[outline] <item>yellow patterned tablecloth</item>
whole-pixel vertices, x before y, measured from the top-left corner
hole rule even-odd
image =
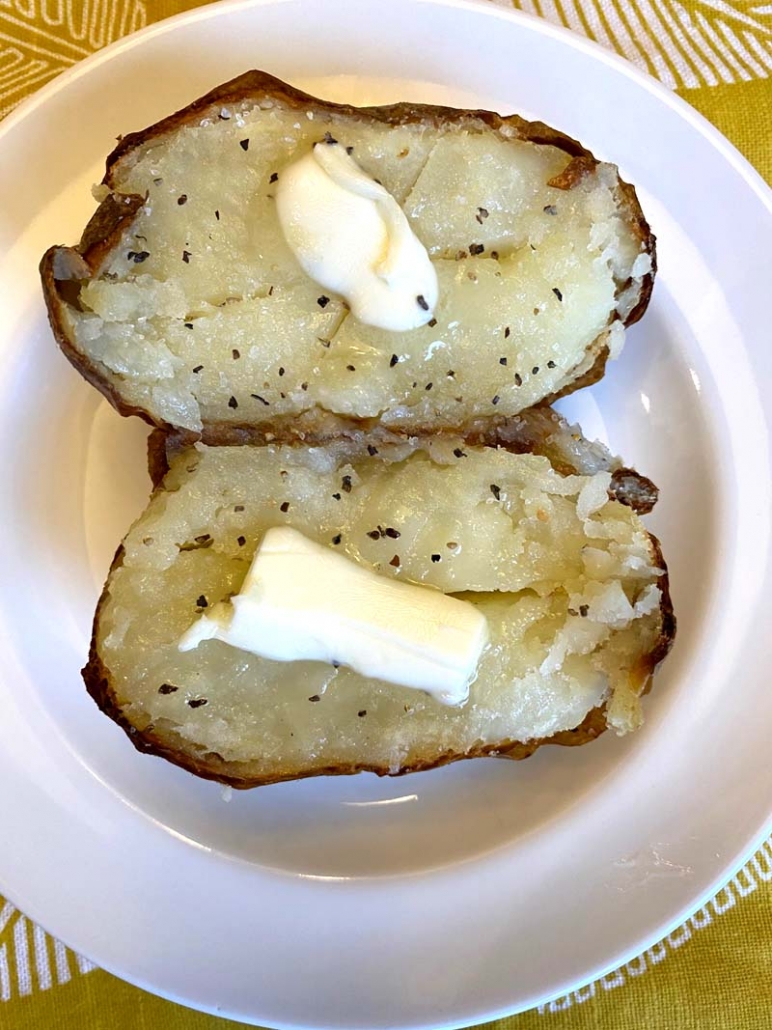
[[[772,839],[725,889],[674,933],[634,961],[586,987],[537,1010],[491,1024],[497,1030],[767,1030],[772,1027]],[[514,6],[567,26],[614,50],[659,79],[707,116],[772,183],[772,4],[763,0],[513,0]],[[193,1012],[157,998],[117,980],[51,938],[0,897],[0,1029],[5,1030],[223,1030],[240,1024]],[[167,16],[198,5],[194,0],[0,0],[0,118],[54,76],[117,38]]]

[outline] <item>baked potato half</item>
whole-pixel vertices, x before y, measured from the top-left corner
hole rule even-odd
[[[638,727],[641,699],[675,632],[665,564],[658,543],[646,530],[634,506],[647,509],[656,497],[654,487],[544,411],[535,423],[497,429],[512,440],[508,449],[451,437],[383,446],[375,455],[356,440],[315,447],[282,445],[223,447],[153,442],[151,466],[162,481],[118,551],[97,609],[85,682],[93,698],[142,751],[157,754],[201,776],[242,788],[308,776],[368,771],[393,776],[488,754],[522,759],[544,743],[583,744],[610,726],[620,734]],[[449,708],[417,690],[385,683],[324,662],[274,662],[212,639],[182,653],[177,643],[199,614],[239,590],[260,540],[269,527],[287,525],[387,577],[425,584],[474,603],[487,617],[490,636],[466,705]],[[516,453],[529,436],[543,441],[542,453]]]
[[[366,109],[324,102],[256,70],[240,76],[142,132],[126,135],[108,159],[98,208],[77,247],[52,246],[41,263],[43,285],[53,331],[68,360],[124,414],[138,414],[156,427],[174,427],[210,444],[330,439],[355,427],[380,427],[403,435],[458,430],[475,419],[511,415],[595,381],[621,346],[625,328],[639,319],[647,307],[655,272],[655,242],[632,187],[579,143],[539,122],[485,112],[406,104]],[[440,297],[430,323],[405,333],[377,329],[356,319],[341,297],[321,289],[304,271],[285,240],[276,210],[275,193],[284,169],[326,136],[346,145],[364,172],[380,181],[400,205],[436,268]]]

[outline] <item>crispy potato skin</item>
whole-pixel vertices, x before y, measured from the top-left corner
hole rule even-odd
[[[501,116],[493,112],[404,103],[363,109],[319,100],[262,71],[250,71],[218,87],[186,107],[146,129],[124,136],[107,159],[103,185],[114,187],[117,170],[132,163],[146,144],[159,140],[182,127],[216,115],[224,105],[270,98],[299,111],[314,110],[361,116],[363,110],[372,121],[394,126],[415,123],[456,127],[486,127],[508,138],[557,147],[572,158],[568,165],[549,185],[569,191],[600,163],[581,143],[541,122],[530,122],[517,115]],[[73,284],[95,275],[105,258],[142,205],[145,198],[127,194],[122,205],[111,195],[96,209],[77,247],[53,246],[41,259],[40,270],[49,319],[55,338],[70,363],[123,415],[137,415],[153,426],[168,430],[173,428],[150,411],[127,403],[97,364],[78,350],[68,332],[65,312],[73,297]],[[187,436],[210,445],[298,441],[319,444],[353,431],[376,431],[377,421],[332,415],[317,408],[298,416],[286,416],[256,425],[209,421],[200,433]],[[625,220],[652,262],[652,270],[642,281],[639,299],[622,324],[629,327],[642,317],[648,305],[656,272],[656,241],[640,207],[634,187],[620,180]],[[608,357],[604,331],[588,348],[588,356],[594,359],[590,367],[562,391],[544,400],[546,404],[602,379]],[[410,434],[436,432],[436,426],[411,426]]]
[[[99,654],[98,645],[101,612],[108,599],[112,573],[123,564],[123,545],[116,553],[94,617],[89,659],[82,672],[87,691],[103,713],[119,725],[140,752],[161,757],[198,776],[239,789],[246,789],[283,781],[325,775],[348,775],[370,771],[380,776],[398,776],[439,767],[461,760],[484,757],[498,757],[518,760],[527,758],[543,745],[580,746],[598,738],[607,728],[604,706],[594,708],[576,728],[546,738],[528,741],[506,740],[460,752],[449,751],[436,757],[432,762],[402,765],[396,770],[377,765],[355,764],[319,768],[299,775],[295,768],[269,776],[255,772],[250,763],[226,761],[217,753],[200,754],[184,739],[171,733],[162,738],[151,727],[141,730],[126,717],[118,701],[109,673]],[[548,408],[518,416],[522,425],[500,424],[497,429],[489,428],[487,442],[521,453],[528,451],[550,457],[554,454],[554,434],[571,432],[566,422]],[[635,674],[637,691],[641,696],[649,691],[654,671],[668,653],[675,637],[676,627],[666,567],[659,541],[650,533],[651,544],[658,567],[666,571],[657,581],[662,594],[661,605],[662,631],[654,649],[642,658]],[[656,486],[633,470],[625,468],[618,471],[623,474],[609,489],[614,498],[641,512],[650,510],[656,498]],[[150,435],[148,443],[148,467],[155,491],[163,491],[163,479],[169,467],[167,457],[186,445],[184,438],[158,431]],[[564,474],[579,473],[581,469],[562,460],[559,470]],[[473,442],[482,443],[479,435]],[[518,438],[512,443],[513,432]]]

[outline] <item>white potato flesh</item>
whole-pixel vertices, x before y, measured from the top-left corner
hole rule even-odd
[[[82,287],[79,310],[68,308],[66,318],[78,348],[103,370],[127,402],[149,408],[156,418],[197,432],[208,422],[267,424],[287,416],[324,411],[354,418],[377,417],[406,429],[443,424],[457,426],[480,414],[513,414],[565,387],[593,362],[602,332],[620,316],[619,304],[631,304],[649,267],[640,242],[622,217],[615,170],[601,165],[569,192],[546,184],[566,166],[570,157],[554,147],[506,141],[485,127],[453,132],[435,125],[382,125],[365,117],[289,111],[276,105],[224,112],[228,117],[181,129],[148,145],[117,171],[116,191],[146,196],[145,205],[96,278]],[[328,296],[304,274],[282,235],[273,198],[276,177],[326,133],[352,149],[354,157],[402,203],[415,232],[433,255],[441,285],[436,324],[413,332],[385,332],[360,323],[336,296]],[[282,382],[277,378],[277,340],[291,341]],[[269,403],[251,411],[249,394],[265,396]],[[402,359],[397,368],[390,364],[393,353]],[[238,368],[229,355],[239,350]],[[202,365],[207,376],[191,372]]]
[[[640,520],[630,509],[606,497],[610,475],[561,476],[541,457],[455,444],[440,461],[410,446],[351,461],[336,448],[192,448],[175,459],[164,485],[125,539],[123,562],[111,575],[99,622],[98,647],[118,702],[134,725],[176,732],[199,753],[216,752],[228,761],[248,762],[264,777],[363,763],[390,771],[445,754],[539,738],[576,727],[593,707],[618,695],[625,711],[615,727],[623,731],[637,724],[641,664],[656,645],[662,629],[656,553]],[[200,611],[238,591],[264,531],[286,524],[387,576],[429,585],[473,602],[485,612],[491,634],[466,706],[450,709],[421,693],[317,662],[279,663],[240,651],[219,641],[205,641],[195,651],[179,652],[176,643]]]

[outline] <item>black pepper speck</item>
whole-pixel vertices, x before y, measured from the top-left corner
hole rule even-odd
[[[249,147],[250,140],[248,138],[240,141],[239,140],[239,144],[244,151],[248,151]]]
[[[236,409],[238,407],[238,403],[237,399],[233,396],[231,396],[228,402],[228,406],[232,409]]]

